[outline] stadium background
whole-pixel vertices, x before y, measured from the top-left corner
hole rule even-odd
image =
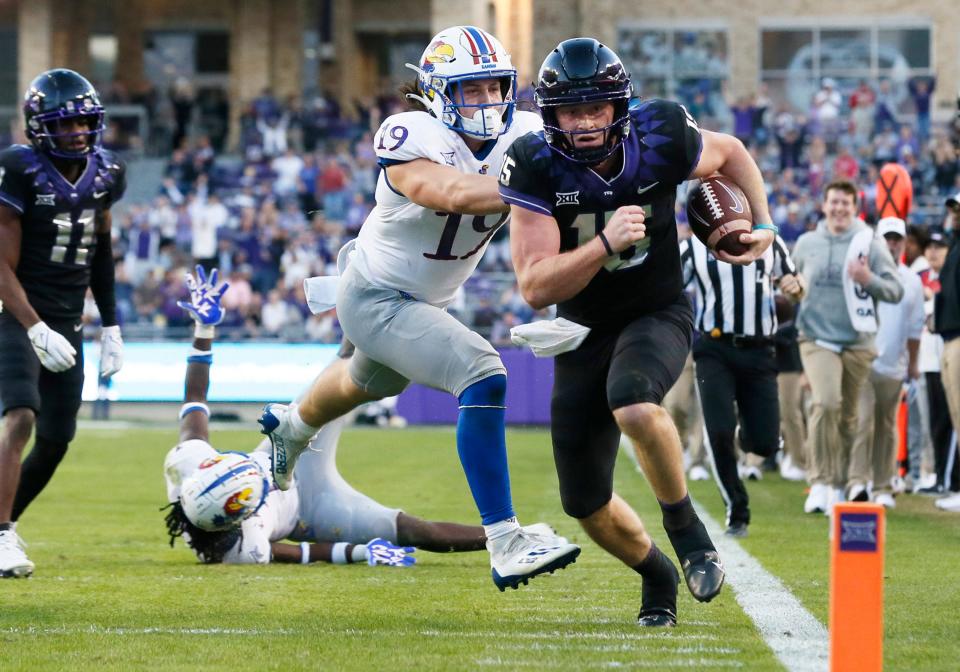
[[[844,170],[869,187],[874,166],[884,158],[907,161],[919,192],[913,219],[930,224],[940,216],[940,195],[957,188],[957,168],[942,175],[933,148],[954,113],[960,70],[960,30],[948,2],[779,2],[775,10],[756,0],[735,3],[679,1],[673,3],[560,0],[429,1],[425,0],[233,0],[29,1],[0,0],[0,134],[2,141],[20,141],[19,96],[36,73],[64,64],[88,76],[101,90],[111,123],[106,142],[130,160],[130,189],[117,210],[118,299],[129,349],[127,366],[100,396],[130,400],[173,399],[177,394],[149,384],[159,370],[179,381],[180,369],[168,369],[167,348],[134,346],[137,341],[183,341],[189,326],[174,304],[183,293],[182,273],[198,255],[191,220],[207,216],[217,220],[215,261],[236,284],[232,322],[220,332],[248,356],[247,378],[228,384],[223,367],[214,371],[213,399],[251,400],[250,380],[289,381],[286,386],[258,386],[252,397],[289,398],[329,355],[329,348],[310,350],[299,376],[271,363],[305,355],[304,343],[334,343],[340,336],[335,316],[311,317],[306,310],[298,280],[328,271],[341,241],[352,237],[371,205],[376,174],[369,131],[398,106],[395,87],[411,74],[402,64],[416,61],[430,35],[449,24],[473,23],[498,35],[513,55],[522,88],[532,80],[541,59],[556,42],[577,34],[593,35],[616,48],[635,77],[636,94],[680,99],[706,127],[733,132],[750,144],[766,176],[774,212],[790,241],[817,218],[816,198],[825,178]],[[503,231],[452,311],[501,347],[509,347],[509,326],[550,314],[530,311],[516,292]],[[539,366],[536,375],[512,376],[510,404],[527,408],[514,422],[543,422],[550,369]],[[891,111],[887,126],[878,120],[867,134],[855,128],[848,102],[862,80]],[[844,96],[835,125],[818,121],[810,103],[828,78]],[[453,419],[428,413],[442,398],[414,389],[400,403],[407,413],[422,420]],[[933,132],[923,126],[910,82],[930,77],[936,82],[930,104]],[[300,172],[281,189],[275,156],[284,157],[283,147],[266,138],[278,126]],[[799,166],[786,165],[780,138],[791,126],[802,129]],[[86,399],[96,399],[95,348],[89,347]],[[97,317],[93,305],[87,317],[91,336],[96,333]],[[222,205],[211,209],[206,194],[217,195]]]

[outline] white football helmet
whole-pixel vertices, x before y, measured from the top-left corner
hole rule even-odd
[[[265,500],[270,488],[266,475],[258,463],[241,453],[221,453],[202,461],[192,475],[182,481],[180,493],[180,503],[187,518],[198,528],[209,531],[225,530],[235,527],[258,510]]]
[[[453,130],[476,138],[493,139],[506,131],[511,124],[516,102],[516,71],[502,44],[487,32],[472,26],[455,26],[442,31],[435,36],[423,53],[419,65],[405,64],[418,74],[418,94],[406,94],[420,102],[439,120]],[[500,80],[503,102],[468,105],[464,102],[461,83],[468,80],[493,78]],[[465,107],[478,108],[469,118],[461,114],[460,109]]]

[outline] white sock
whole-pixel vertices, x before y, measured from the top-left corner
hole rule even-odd
[[[310,440],[313,436],[320,428],[309,425],[302,418],[298,405],[293,405],[288,417],[290,430],[294,438],[301,440],[305,442]]]
[[[516,517],[512,517],[489,525],[483,525],[491,552],[497,550],[512,537],[513,533],[520,528],[519,524]]]

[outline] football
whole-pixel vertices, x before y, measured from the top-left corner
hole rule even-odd
[[[749,247],[738,240],[742,233],[749,233],[752,227],[752,215],[748,201],[742,189],[727,177],[713,175],[691,186],[688,195],[686,209],[689,224],[693,233],[712,251],[722,251],[735,256],[742,255]]]

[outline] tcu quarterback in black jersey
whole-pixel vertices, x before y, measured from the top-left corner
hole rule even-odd
[[[511,206],[511,253],[523,296],[535,309],[557,303],[560,317],[581,326],[581,337],[556,356],[551,416],[552,439],[563,507],[599,545],[643,576],[641,626],[674,626],[679,575],[672,562],[656,547],[634,510],[613,491],[613,469],[621,433],[629,437],[663,512],[663,525],[679,559],[688,588],[696,599],[707,602],[719,593],[725,576],[718,554],[688,498],[678,433],[661,402],[682,370],[692,339],[692,309],[683,291],[674,208],[677,186],[686,179],[722,172],[744,189],[759,225],[740,239],[750,247],[740,258],[718,253],[727,262],[748,264],[761,254],[774,238],[760,171],[741,143],[731,136],[703,131],[681,105],[662,100],[631,101],[631,79],[615,53],[592,38],[567,39],[548,55],[539,71],[534,95],[544,119],[544,131],[519,137],[505,156],[500,173],[500,194]]]
[[[105,115],[94,86],[78,73],[63,68],[42,73],[31,83],[24,98],[23,109],[29,145],[13,145],[0,153],[0,396],[4,421],[0,436],[0,577],[30,576],[33,568],[14,529],[19,515],[47,484],[74,437],[83,381],[81,315],[88,286],[92,291],[102,319],[100,376],[109,377],[121,368],[122,342],[116,316],[110,206],[122,196],[125,186],[124,164],[101,146]],[[21,467],[21,453],[35,426],[35,446]]]

